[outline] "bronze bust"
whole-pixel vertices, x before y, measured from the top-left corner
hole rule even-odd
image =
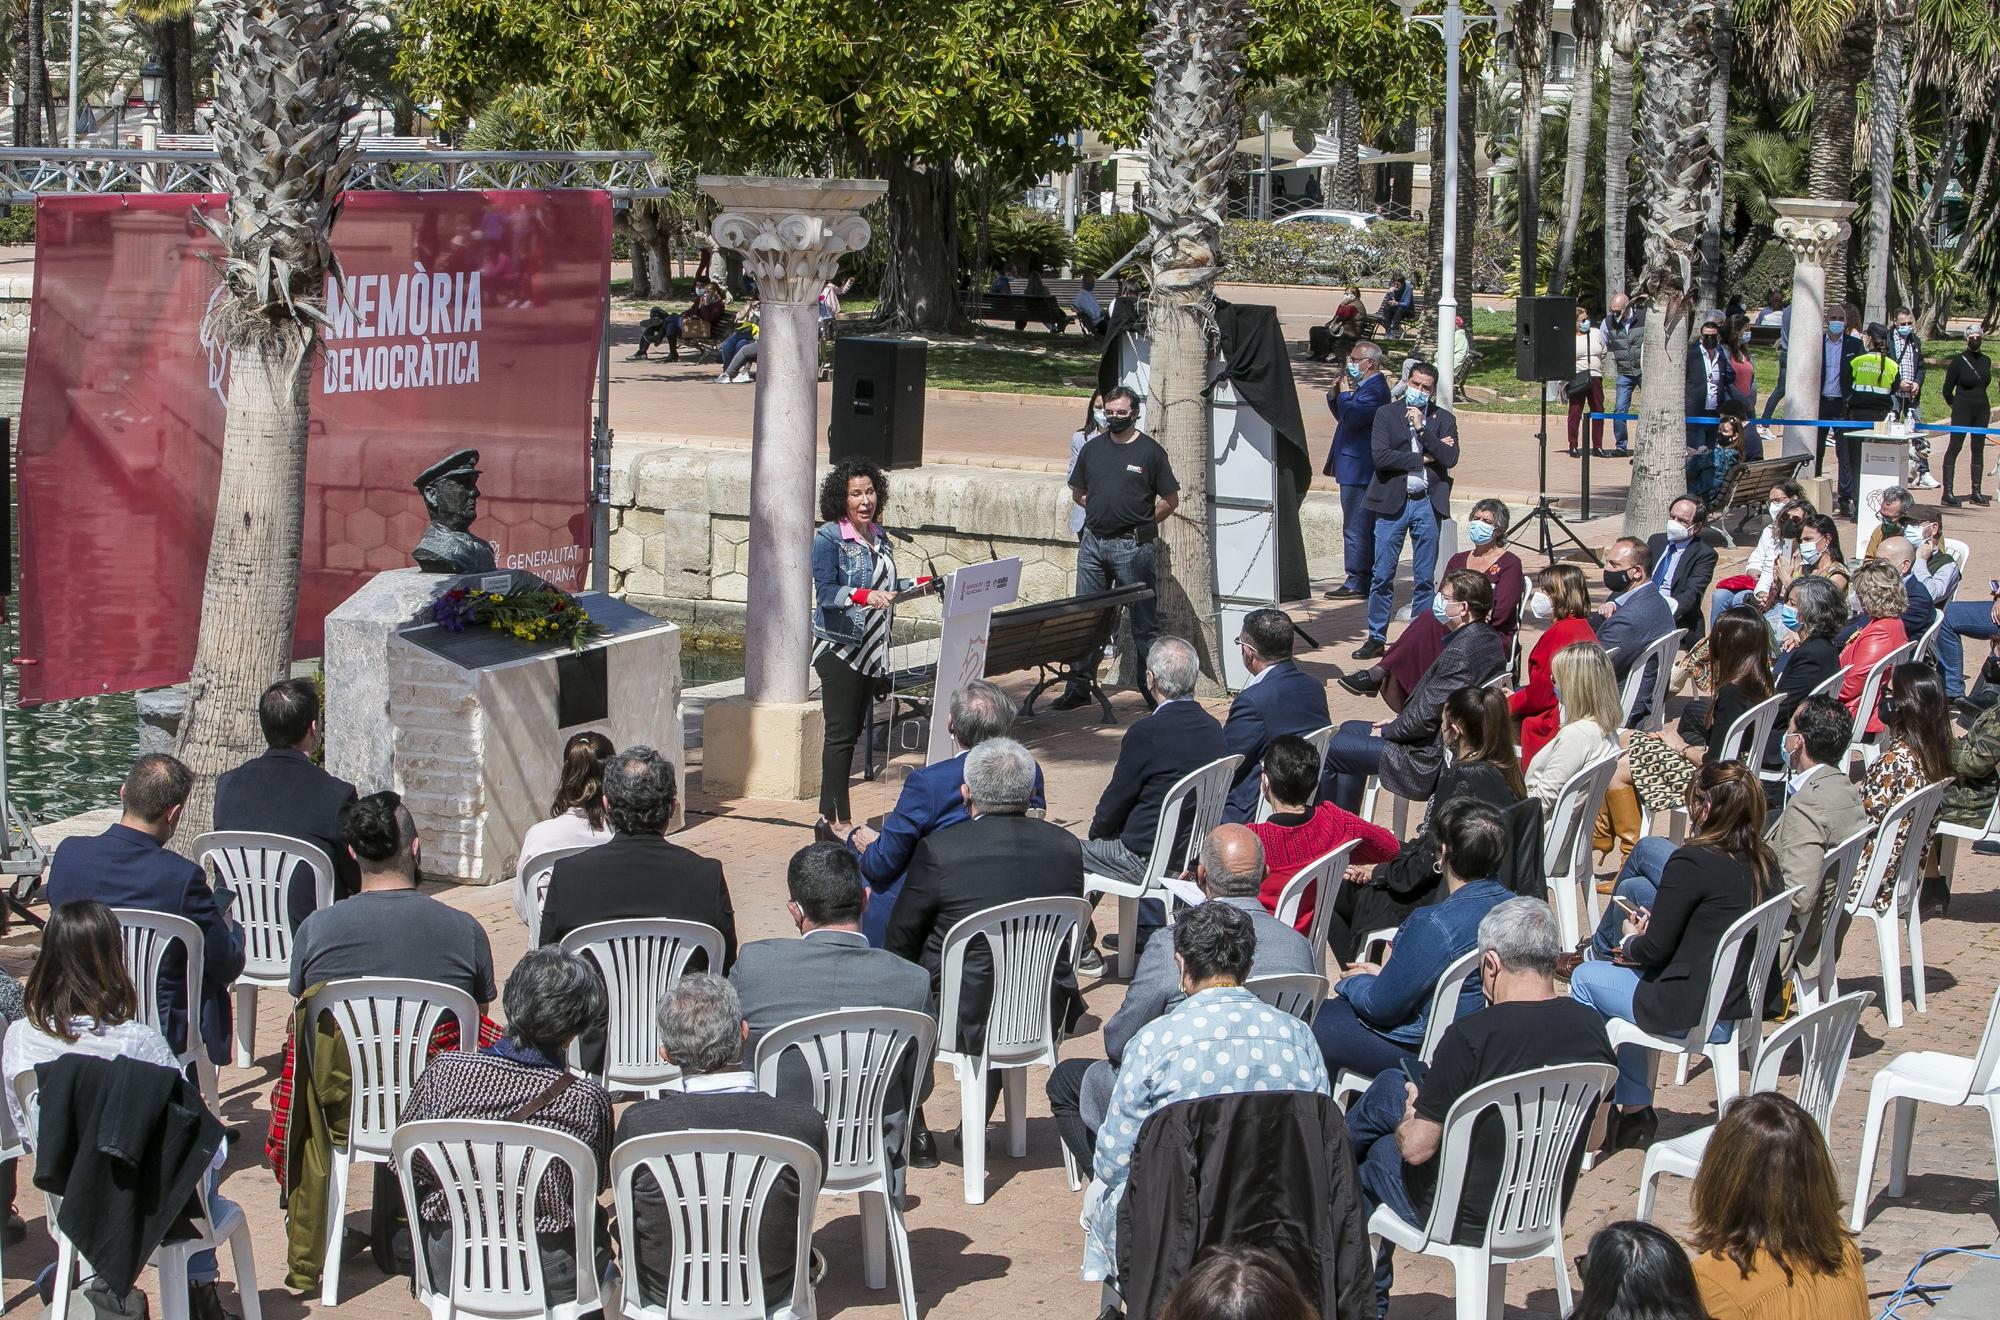
[[[497,567],[490,543],[468,531],[477,513],[478,451],[467,449],[456,452],[427,468],[413,483],[422,495],[432,520],[412,554],[417,565],[426,572],[446,574],[489,572]]]

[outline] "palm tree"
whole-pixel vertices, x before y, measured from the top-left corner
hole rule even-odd
[[[1209,344],[1215,329],[1213,288],[1220,263],[1220,232],[1228,164],[1235,148],[1248,9],[1234,0],[1149,0],[1150,20],[1141,50],[1154,75],[1148,115],[1148,180],[1144,211],[1151,224],[1147,326],[1151,342],[1148,428],[1166,449],[1181,485],[1179,512],[1167,521],[1158,544],[1166,562],[1155,570],[1163,631],[1194,641],[1209,691],[1219,690],[1220,654],[1213,577],[1212,530],[1209,519],[1209,430],[1205,390]]]
[[[1638,45],[1638,0],[1609,0],[1606,13],[1612,58],[1610,62],[1604,169],[1604,253],[1606,297],[1626,291],[1628,266],[1626,241],[1629,207],[1629,173],[1633,141],[1634,74],[1632,61]]]
[[[225,294],[209,312],[231,354],[222,462],[197,645],[177,751],[198,778],[185,818],[195,834],[209,827],[214,777],[260,743],[255,709],[262,688],[288,672],[299,581],[312,358],[325,317],[324,287],[339,270],[329,237],[357,144],[342,133],[346,99],[340,44],[344,0],[233,0],[223,13],[223,47],[233,55],[216,66],[215,131],[219,180],[229,196],[223,214],[201,218],[225,249],[220,273]]]
[[[1695,312],[1695,266],[1700,235],[1710,210],[1710,193],[1720,187],[1718,166],[1705,117],[1686,114],[1686,107],[1704,104],[1715,76],[1713,34],[1716,0],[1640,0],[1644,96],[1637,143],[1645,175],[1645,202],[1641,215],[1646,260],[1637,291],[1649,300],[1642,347],[1643,379],[1670,385],[1642,393],[1634,469],[1625,515],[1626,534],[1643,535],[1660,525],[1673,498],[1683,491],[1684,425],[1678,383],[1684,376],[1689,324]]]
[[[1560,238],[1550,277],[1550,290],[1560,293],[1564,291],[1582,214],[1592,131],[1597,62],[1601,43],[1602,8],[1598,0],[1576,0],[1572,13],[1572,24],[1577,50],[1577,66],[1572,85],[1569,105]]]
[[[1516,195],[1519,207],[1517,222],[1521,256],[1520,293],[1530,297],[1538,291],[1540,177],[1542,142],[1542,113],[1544,100],[1550,0],[1520,0],[1516,8],[1514,37],[1517,63],[1521,78],[1520,131],[1517,159]]]
[[[1867,222],[1867,256],[1865,316],[1869,322],[1887,322],[1887,312],[1895,154],[1901,119],[1905,51],[1916,7],[1915,0],[1880,0],[1876,55],[1872,77],[1869,128],[1870,199]]]
[[[1358,211],[1362,205],[1362,198],[1359,150],[1362,131],[1361,103],[1350,81],[1341,79],[1334,82],[1329,101],[1329,125],[1336,139],[1336,158],[1322,186],[1327,206]]]
[[[1716,0],[1712,29],[1716,75],[1708,90],[1707,125],[1711,148],[1719,164],[1725,157],[1728,123],[1729,83],[1733,66],[1734,34],[1732,0]],[[1706,226],[1702,236],[1700,274],[1698,299],[1704,308],[1721,307],[1722,243],[1724,220],[1723,202],[1724,190],[1719,187],[1712,192]]]
[[[120,0],[120,9],[140,24],[152,41],[154,56],[162,70],[159,113],[168,133],[193,133],[195,126],[195,16],[200,0]]]

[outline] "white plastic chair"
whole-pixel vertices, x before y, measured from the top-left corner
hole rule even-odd
[[[516,913],[527,927],[531,948],[540,944],[540,919],[554,865],[565,858],[589,851],[596,844],[578,844],[546,849],[520,859],[516,869],[514,901]]]
[[[1361,819],[1375,823],[1375,813],[1382,790],[1378,773],[1369,775],[1365,780],[1363,796],[1358,813]],[[1392,793],[1391,818],[1388,828],[1400,838],[1409,834],[1408,820],[1410,804],[1409,800]]]
[[[480,1020],[476,1004],[464,990],[438,983],[414,979],[362,978],[329,982],[307,1000],[304,1020],[312,1034],[324,1015],[329,1015],[340,1033],[350,1066],[350,1089],[347,1145],[332,1147],[328,1185],[328,1244],[323,1272],[321,1305],[337,1306],[348,1185],[353,1165],[391,1163],[397,1126],[409,1094],[427,1064],[431,1036],[447,1013],[456,1019],[462,1048],[476,1041]],[[303,1076],[310,1065],[302,1048],[295,1063],[295,1076]]]
[[[1460,998],[1466,979],[1474,974],[1479,962],[1480,951],[1476,947],[1450,962],[1431,992],[1428,1018],[1417,1056],[1421,1062],[1429,1064],[1442,1037],[1456,1019]],[[1335,1083],[1332,1098],[1345,1109],[1344,1096],[1365,1092],[1376,1078],[1352,1069],[1342,1069]]]
[[[392,1155],[406,1206],[412,1209],[414,1292],[434,1320],[525,1320],[529,1317],[569,1320],[600,1307],[596,1260],[597,1160],[590,1148],[573,1135],[533,1124],[477,1119],[440,1119],[404,1123],[393,1132]],[[548,1301],[535,1225],[536,1197],[545,1177],[558,1161],[567,1167],[571,1181],[576,1263],[574,1300],[559,1304]],[[419,1160],[442,1189],[450,1220],[450,1277],[431,1279],[430,1262],[413,1217],[420,1200],[415,1174]]]
[[[193,1253],[229,1245],[244,1320],[261,1320],[261,1306],[247,1217],[241,1206],[232,1206],[219,1220],[213,1213],[205,1175],[195,1182],[201,1214],[189,1218],[196,1237],[156,1246],[152,1259],[160,1275],[160,1301],[162,1320],[189,1320],[187,1261]],[[71,1295],[77,1279],[80,1257],[72,1241],[61,1231],[58,1220],[63,1197],[45,1192],[45,1224],[57,1251],[53,1298],[47,1314],[50,1320],[67,1320]],[[16,1094],[31,1129],[39,1125],[38,1078],[31,1068],[16,1079]],[[14,1144],[12,1158],[22,1154],[19,1136],[12,1131],[11,1119],[0,1115]]]
[[[1818,935],[1819,971],[1809,982],[1796,965],[1790,972],[1798,1010],[1810,1011],[1837,998],[1837,953],[1847,896],[1852,892],[1861,856],[1866,844],[1875,835],[1875,827],[1869,823],[1823,854],[1821,877],[1821,895],[1831,895],[1831,902]],[[1796,937],[1801,943],[1808,933],[1802,930]]]
[[[1746,1094],[1779,1091],[1783,1062],[1795,1045],[1800,1050],[1800,1079],[1797,1099],[1825,1133],[1845,1075],[1861,1012],[1874,999],[1873,992],[1858,991],[1802,1014],[1775,1030],[1763,1045]],[[1714,1130],[1712,1123],[1674,1138],[1656,1142],[1647,1148],[1635,1218],[1650,1222],[1656,1199],[1658,1179],[1666,1175],[1695,1178]]]
[[[1616,1070],[1605,1064],[1574,1064],[1535,1070],[1500,1078],[1465,1093],[1448,1111],[1438,1154],[1439,1172],[1431,1211],[1422,1226],[1406,1222],[1386,1204],[1369,1217],[1368,1232],[1404,1249],[1445,1259],[1454,1267],[1457,1320],[1486,1320],[1502,1311],[1507,1265],[1545,1257],[1554,1267],[1559,1314],[1569,1313],[1573,1301],[1563,1246],[1566,1176],[1596,1107],[1615,1082]],[[1474,1122],[1488,1110],[1497,1117],[1503,1132],[1487,1147],[1503,1156],[1498,1192],[1478,1242],[1454,1246],[1461,1202],[1471,1162]]]
[[[1675,629],[1647,644],[1638,652],[1623,681],[1621,692],[1623,727],[1639,730],[1656,731],[1664,727],[1666,702],[1671,685],[1673,665],[1686,629]],[[1647,689],[1646,675],[1649,664],[1654,669],[1650,685],[1650,701],[1646,717],[1637,724],[1633,724],[1633,713],[1641,696]]]
[[[1026,1067],[1056,1065],[1060,1035],[1051,1015],[1052,990],[1059,958],[1067,955],[1073,968],[1083,926],[1090,919],[1088,902],[1073,898],[1038,898],[998,905],[959,920],[945,935],[941,958],[938,1062],[952,1067],[960,1095],[964,1193],[968,1205],[985,1201],[987,1077],[994,1069],[1003,1072],[1003,1098],[1011,1157],[1026,1156]],[[981,1050],[975,1054],[959,1050],[960,999],[968,950],[975,939],[986,941],[992,961],[992,990]]]
[[[904,1320],[916,1320],[917,1312],[908,1234],[891,1174],[891,1153],[883,1132],[887,1099],[895,1080],[913,1057],[919,1071],[928,1066],[936,1038],[936,1025],[926,1013],[884,1008],[854,1008],[814,1015],[772,1028],[759,1039],[752,1066],[761,1090],[776,1096],[783,1054],[793,1049],[805,1060],[811,1080],[813,1105],[827,1120],[826,1158],[821,1195],[857,1194],[860,1204],[864,1281],[871,1290],[888,1286],[885,1256],[893,1261]]]
[[[193,1066],[204,1099],[212,1112],[220,1112],[217,1070],[208,1058],[201,1030],[205,941],[201,929],[188,918],[143,909],[112,908],[120,925],[125,967],[135,987],[138,1007],[134,1020],[152,1027],[168,1039],[159,989],[160,975],[174,943],[180,943],[184,956],[185,1047],[177,1053],[183,1070]]]
[[[1937,637],[1944,623],[1943,603],[1938,605],[1932,621],[1914,644],[1910,657],[1911,662],[1921,663],[1931,655]]]
[[[1995,801],[1989,809],[1983,825],[1971,826],[1957,823],[1940,816],[1934,826],[1934,832],[1940,840],[1942,870],[1947,877],[1956,878],[1960,840],[1968,840],[1975,843],[2000,836],[2000,794],[1996,794]]]
[[[1854,666],[1850,664],[1840,666],[1835,672],[1812,689],[1808,696],[1831,696],[1836,697]]]
[[[1328,724],[1301,736],[1314,748],[1319,758],[1323,779],[1325,755],[1336,726]],[[1270,804],[1260,792],[1256,809],[1253,818],[1256,823],[1262,823],[1268,820],[1271,814]]]
[[[661,1059],[656,1007],[664,995],[679,981],[696,952],[703,953],[709,970],[721,974],[724,940],[719,930],[702,923],[660,918],[642,918],[594,923],[574,929],[560,941],[561,950],[587,958],[599,971],[607,989],[607,1018],[603,1067],[595,1076],[607,1089],[617,1093],[638,1093],[651,1100],[680,1077],[680,1068]],[[582,1071],[581,1043],[572,1040],[567,1059],[572,1070]]]
[[[814,1205],[821,1188],[822,1165],[818,1153],[800,1141],[776,1135],[726,1130],[689,1130],[634,1137],[615,1146],[609,1163],[622,1258],[626,1262],[622,1314],[644,1320],[814,1320],[815,1300],[809,1273]],[[781,1171],[793,1169],[799,1185],[792,1295],[787,1299],[765,1298],[760,1241],[770,1193]],[[666,1203],[672,1239],[671,1288],[665,1300],[641,1299],[635,1262],[642,1258],[636,1230],[635,1180],[642,1169],[652,1178]]]
[[[1987,1112],[1996,1158],[2000,1158],[2000,1046],[2000,991],[1996,991],[1975,1056],[1968,1057],[1936,1051],[1914,1051],[1897,1054],[1873,1079],[1849,1227],[1858,1233],[1866,1222],[1871,1181],[1884,1120],[1892,1102],[1896,1108],[1890,1171],[1885,1194],[1893,1198],[1904,1194],[1918,1101],[1952,1107],[1983,1107]]]
[[[1672,1037],[1652,1034],[1625,1019],[1613,1018],[1606,1023],[1612,1046],[1635,1045],[1660,1053],[1708,1056],[1714,1076],[1718,1109],[1738,1094],[1740,1066],[1745,1062],[1754,1070],[1760,1056],[1764,991],[1775,962],[1794,890],[1789,889],[1755,906],[1726,929],[1711,964],[1707,993],[1700,1020],[1684,1034]],[[1739,966],[1746,966],[1746,1017],[1732,1021],[1729,1038],[1713,1043],[1709,1039],[1719,1021]]]
[[[1274,917],[1287,925],[1296,927],[1299,912],[1309,889],[1316,895],[1312,917],[1308,925],[1307,936],[1315,965],[1326,972],[1331,919],[1334,911],[1334,899],[1338,892],[1351,856],[1362,840],[1353,839],[1300,868],[1283,886],[1278,897]]]
[[[1851,773],[1853,764],[1858,760],[1864,768],[1873,761],[1880,750],[1872,740],[1876,736],[1866,733],[1867,723],[1877,707],[1882,686],[1887,682],[1895,666],[1908,660],[1914,650],[1915,643],[1906,643],[1877,660],[1867,671],[1856,710],[1850,744],[1840,764],[1843,773]]]
[[[1251,992],[1268,1005],[1293,1016],[1310,1025],[1329,993],[1330,983],[1325,976],[1314,973],[1288,973],[1253,977],[1244,981],[1243,988]]]
[[[1550,895],[1564,948],[1573,948],[1579,941],[1583,927],[1578,908],[1585,910],[1591,929],[1597,924],[1599,903],[1594,881],[1592,848],[1596,824],[1623,751],[1616,748],[1584,766],[1562,786],[1545,830],[1543,855]]]
[[[211,832],[195,839],[196,860],[213,871],[216,879],[236,895],[229,912],[242,924],[245,941],[245,967],[235,983],[235,1067],[252,1067],[255,1051],[257,995],[260,988],[288,988],[293,934],[288,908],[291,876],[303,864],[312,870],[316,911],[333,903],[334,869],[330,856],[316,844],[289,836],[259,832]]]
[[[1847,899],[1845,910],[1850,920],[1866,920],[1874,927],[1883,979],[1882,1007],[1890,1029],[1902,1026],[1902,944],[1906,935],[1910,956],[1913,1002],[1918,1014],[1926,1013],[1926,971],[1918,891],[1922,858],[1949,779],[1932,783],[1905,796],[1886,813],[1874,836],[1878,840],[1859,881]],[[1908,828],[1895,876],[1887,875],[1887,867],[1898,825],[1907,821]],[[1837,991],[1835,957],[1823,960],[1822,988],[1829,1001]],[[1877,912],[1873,903],[1884,886],[1893,886],[1893,900],[1886,912]]]
[[[1140,900],[1147,898],[1167,900],[1161,879],[1185,871],[1206,837],[1220,821],[1239,756],[1232,755],[1218,759],[1187,774],[1169,789],[1164,797],[1145,874],[1137,884],[1087,871],[1084,878],[1085,896],[1111,894],[1118,898],[1118,924],[1117,975],[1129,979],[1136,967]],[[1177,849],[1173,845],[1189,812],[1192,817],[1185,848]]]

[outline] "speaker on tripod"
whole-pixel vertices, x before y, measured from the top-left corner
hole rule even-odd
[[[1537,435],[1538,453],[1538,494],[1535,506],[1512,535],[1521,543],[1528,525],[1535,526],[1538,549],[1553,562],[1558,536],[1566,537],[1594,561],[1599,557],[1556,512],[1547,484],[1547,411],[1549,382],[1571,380],[1577,364],[1576,299],[1565,296],[1529,296],[1516,299],[1515,371],[1517,379],[1536,383],[1540,402],[1540,423]],[[1586,448],[1581,475],[1585,514],[1588,518],[1589,460]]]

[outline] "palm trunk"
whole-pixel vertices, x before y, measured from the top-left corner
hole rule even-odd
[[[1330,186],[1325,188],[1326,204],[1332,208],[1356,210],[1362,209],[1362,191],[1359,155],[1361,128],[1361,107],[1351,83],[1343,79],[1335,83],[1330,103],[1330,120],[1336,134],[1336,162],[1331,168]]]
[[[173,81],[173,98],[168,119],[172,132],[179,134],[193,134],[196,130],[197,93],[194,68],[196,38],[193,13],[189,12],[174,20]]]
[[[1517,229],[1520,247],[1520,295],[1533,297],[1539,290],[1539,241],[1542,117],[1545,89],[1546,53],[1549,0],[1522,0],[1516,10],[1516,51],[1521,80],[1519,151],[1516,174],[1517,198]]]
[[[1868,54],[1865,45],[1858,54],[1845,42],[1814,86],[1815,102],[1810,131],[1809,191],[1813,199],[1847,201],[1853,197],[1853,162],[1857,112],[1856,93],[1860,70]],[[1844,245],[1832,251],[1826,266],[1825,305],[1830,309],[1846,304],[1850,297],[1847,250]]]
[[[1593,135],[1595,77],[1600,43],[1595,5],[1584,4],[1572,11],[1578,52],[1578,65],[1570,96],[1563,195],[1563,209],[1558,247],[1552,268],[1549,287],[1553,292],[1564,293],[1575,247],[1587,184],[1587,163]]]
[[[1872,104],[1869,125],[1870,201],[1867,226],[1866,319],[1871,322],[1887,322],[1894,159],[1900,123],[1904,55],[1910,22],[1914,12],[1914,0],[1888,0],[1883,4],[1872,79]]]
[[[61,137],[51,138],[55,123],[53,107],[51,103],[46,59],[47,0],[28,0],[26,45],[27,53],[27,103],[24,109],[28,119],[28,145],[35,147],[61,143]]]
[[[1716,75],[1708,91],[1707,130],[1717,178],[1708,206],[1707,223],[1702,234],[1698,301],[1703,309],[1718,308],[1722,305],[1721,282],[1723,261],[1722,248],[1724,194],[1721,183],[1728,119],[1729,85],[1734,53],[1733,0],[1716,0],[1713,22],[1713,45]]]
[[[1147,312],[1151,365],[1147,428],[1166,450],[1180,484],[1179,509],[1163,526],[1155,577],[1163,633],[1189,639],[1197,650],[1206,693],[1221,691],[1221,655],[1214,575],[1208,407],[1205,391],[1210,339],[1214,332],[1214,285],[1220,263],[1220,219],[1226,194],[1226,169],[1234,146],[1243,68],[1240,52],[1250,15],[1236,0],[1152,0],[1142,52],[1153,73],[1148,126],[1148,215],[1154,241],[1148,259],[1152,282]]]
[[[955,169],[950,161],[933,162],[926,168],[902,154],[885,154],[877,158],[876,167],[889,182],[884,233],[888,254],[877,317],[884,326],[900,329],[951,329],[959,322],[955,282],[957,258],[956,187]]]
[[[1633,137],[1634,83],[1633,59],[1636,42],[1637,0],[1612,0],[1610,37],[1613,53],[1610,63],[1604,169],[1604,257],[1606,297],[1628,291],[1627,231],[1629,211],[1629,173]]]

